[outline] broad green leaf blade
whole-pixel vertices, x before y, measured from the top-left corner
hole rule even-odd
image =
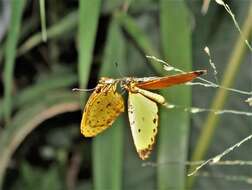
[[[1,134],[0,139],[0,189],[2,185],[6,169],[13,153],[14,153],[16,149],[22,142],[31,131],[35,129],[38,125],[47,119],[59,114],[69,112],[75,111],[79,110],[79,103],[76,99],[71,92],[50,92],[47,96],[45,95],[43,99],[39,100],[31,106],[24,107],[23,109],[18,112],[9,124]]]
[[[12,0],[11,3],[11,19],[9,27],[9,30],[7,38],[5,50],[5,54],[4,75],[3,74],[4,82],[4,103],[3,107],[5,119],[7,122],[10,118],[12,107],[12,97],[13,79],[13,75],[15,63],[16,51],[17,43],[19,38],[19,34],[20,28],[23,9],[26,1],[24,0]]]
[[[94,161],[93,165],[94,177],[94,188],[98,190],[108,189],[113,190],[122,189],[122,177],[123,145],[123,131],[124,123],[121,115],[116,120],[111,127],[105,131],[101,134],[94,138],[93,147],[93,157]],[[125,63],[122,62],[125,60],[125,50],[124,41],[119,27],[117,22],[113,19],[109,27],[108,35],[104,55],[103,63],[101,70],[100,76],[105,76],[114,77],[118,75],[116,67],[114,63],[116,62],[120,65]]]
[[[158,163],[177,163],[175,164],[166,164],[158,166],[158,189],[185,189],[185,165],[180,163],[184,163],[187,158],[187,148],[190,123],[189,114],[180,110],[173,110],[161,109],[160,118],[159,147],[158,145]],[[190,70],[192,61],[191,48],[191,30],[188,12],[186,5],[184,1],[174,1],[160,0],[160,15],[161,41],[162,49],[165,60],[169,60],[169,64],[186,71]],[[172,87],[168,90],[163,91],[163,95],[169,103],[170,102],[188,107],[191,101],[191,92],[189,87],[183,86]]]
[[[91,66],[93,54],[93,50],[95,42],[96,36],[97,28],[100,12],[101,0],[95,0],[91,1],[87,0],[79,0],[79,33],[78,38],[79,36],[78,43],[79,47],[78,56],[78,65],[79,79],[79,83],[81,88],[85,88],[88,81],[89,75],[89,71]]]
[[[93,167],[94,173],[94,185],[95,189],[109,189],[114,190],[122,188],[122,173],[123,145],[123,121],[121,115],[115,122],[111,128],[95,138],[93,144],[93,155],[94,163]],[[117,23],[113,20],[110,25],[108,33],[107,41],[105,49],[104,57],[104,61],[101,70],[100,76],[110,76],[112,77],[117,75],[116,68],[114,63],[116,62],[122,65],[125,58],[124,40],[123,40],[120,29]]]
[[[93,148],[93,159],[94,185],[94,189],[98,190],[107,189],[115,190],[117,189],[121,189],[123,176],[122,170],[123,168],[122,164],[123,158],[123,142],[122,144],[123,138],[122,127],[124,127],[124,123],[121,116],[113,123],[112,127],[107,130],[103,133],[96,137],[95,137],[92,148]]]

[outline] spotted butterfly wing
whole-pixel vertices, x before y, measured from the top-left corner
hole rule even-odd
[[[105,85],[99,85],[89,98],[84,110],[82,119],[81,124],[81,133],[86,137],[92,137],[102,132],[106,129],[112,125],[115,120],[124,110],[124,104],[122,96],[116,92],[116,84],[108,85],[103,84]]]
[[[140,93],[134,93],[129,91],[128,104],[128,113],[130,125],[134,143],[137,151],[140,158],[144,160],[148,157],[152,150],[153,145],[154,145],[157,132],[158,122],[158,108],[156,102],[153,101],[142,94]]]

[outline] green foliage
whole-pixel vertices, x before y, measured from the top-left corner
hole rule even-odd
[[[74,35],[70,33],[72,33],[77,25],[77,18],[78,14],[77,11],[73,11],[68,14],[68,15],[64,17],[52,26],[48,27],[47,30],[47,38],[50,39],[57,39],[61,38],[66,35]],[[42,43],[43,39],[42,38],[42,32],[39,32],[35,34],[30,36],[19,48],[18,51],[18,56],[20,56],[31,50],[33,48],[37,46]]]
[[[13,189],[17,189],[22,186],[23,189],[30,190],[36,189],[40,190],[44,190],[53,189],[58,190],[63,189],[64,185],[60,181],[60,176],[56,166],[53,166],[48,169],[44,170],[46,169],[35,168],[24,162],[21,166],[21,172],[20,170],[21,176],[21,180],[17,183]]]
[[[46,24],[45,9],[45,0],[41,0],[39,1],[40,5],[40,11],[41,25],[42,35],[42,39],[45,43],[47,40]]]
[[[108,129],[108,133],[104,133],[94,139],[93,146],[93,153],[94,161],[93,165],[94,179],[94,185],[95,189],[114,189],[114,190],[122,188],[122,177],[123,147],[123,131],[124,123],[121,117],[114,123],[112,128]],[[117,71],[114,64],[116,62],[120,62],[120,64],[126,64],[122,62],[125,60],[125,42],[121,33],[118,23],[114,20],[111,21],[108,31],[106,46],[104,50],[104,55],[100,73],[99,76],[107,76],[116,77],[116,73]]]
[[[78,45],[79,47],[78,56],[79,60],[78,67],[79,77],[80,87],[84,88],[87,84],[89,76],[89,71],[91,66],[92,60],[93,51],[97,29],[98,22],[100,9],[101,0],[87,1],[85,1],[79,0],[79,7],[80,5],[79,12],[79,37],[78,41],[79,41]]]
[[[43,100],[39,99],[32,105],[24,106],[23,109],[18,112],[12,120],[6,127],[4,131],[2,131],[0,141],[0,150],[1,154],[0,163],[1,164],[0,169],[0,183],[2,183],[5,171],[7,166],[10,161],[11,156],[27,135],[44,121],[53,116],[66,112],[70,112],[78,110],[79,108],[78,102],[75,100],[73,95],[68,92],[60,91],[56,91],[52,93],[50,92],[44,95]]]
[[[169,60],[169,64],[170,64],[185,71],[192,70],[192,55],[191,30],[189,21],[189,13],[185,3],[182,1],[178,2],[172,1],[160,0],[160,17],[161,43],[163,55],[165,60]],[[160,126],[161,126],[159,139],[158,160],[160,163],[173,162],[184,163],[187,159],[188,142],[190,122],[189,113],[183,112],[180,110],[172,110],[168,113],[166,109],[161,109],[160,118],[161,116]],[[169,187],[172,189],[185,189],[185,180],[186,170],[184,164],[178,164],[176,165],[167,165],[158,167],[158,187],[160,190]],[[187,86],[178,86],[162,92],[167,101],[175,103],[179,105],[191,106],[191,89]],[[180,36],[177,38],[173,37],[175,36]]]
[[[90,92],[79,93],[70,91],[73,87],[94,88],[101,76],[118,78],[124,76],[140,77],[159,76],[171,74],[164,70],[163,65],[152,59],[147,59],[146,55],[155,56],[166,61],[173,66],[186,71],[209,68],[207,78],[214,81],[212,70],[208,63],[208,57],[202,52],[205,45],[209,46],[213,60],[216,65],[219,79],[224,79],[223,85],[230,86],[234,82],[234,88],[246,90],[251,88],[251,74],[248,70],[251,65],[251,52],[247,52],[243,36],[249,39],[252,30],[251,23],[251,1],[233,2],[230,6],[234,11],[239,24],[245,21],[242,38],[225,9],[212,1],[205,17],[200,13],[201,1],[193,1],[143,0],[139,1],[127,0],[116,0],[106,1],[96,0],[62,1],[58,0],[50,1],[41,0],[28,3],[24,0],[11,0],[9,8],[11,12],[9,28],[0,47],[0,85],[0,187],[5,190],[18,189],[116,189],[183,189],[187,188],[198,189],[248,189],[249,185],[244,178],[252,175],[250,167],[221,167],[213,166],[203,169],[212,178],[201,175],[186,182],[187,167],[186,163],[194,153],[193,160],[206,158],[218,154],[251,133],[251,119],[238,117],[237,115],[221,115],[218,122],[214,123],[210,134],[203,126],[209,126],[204,114],[190,114],[180,109],[169,109],[159,106],[160,118],[158,140],[148,161],[154,162],[154,165],[143,167],[143,161],[139,159],[134,146],[127,115],[127,95],[118,85],[118,91],[125,95],[125,113],[118,117],[112,127],[93,139],[83,138],[79,131],[82,109]],[[186,107],[195,106],[208,108],[210,103],[219,99],[213,99],[215,89],[196,86],[193,90],[188,86],[183,85],[160,91],[168,102]],[[247,98],[235,93],[230,97],[226,90],[221,106],[212,108],[223,109],[224,102],[228,108],[242,110],[249,109],[243,102]],[[251,147],[244,145],[230,155],[229,160],[251,160]],[[204,134],[208,133],[208,138],[199,137],[200,130]],[[200,145],[204,145],[204,151],[199,151]],[[226,176],[237,176],[230,179]],[[45,35],[48,39],[44,43]]]
[[[11,10],[11,16],[10,27],[9,32],[7,38],[5,50],[5,55],[4,76],[4,89],[5,87],[4,94],[4,102],[3,107],[5,119],[7,123],[10,119],[12,104],[12,96],[13,80],[14,66],[15,62],[16,48],[18,41],[20,28],[23,9],[24,5],[25,5],[25,1],[14,0],[10,2]]]

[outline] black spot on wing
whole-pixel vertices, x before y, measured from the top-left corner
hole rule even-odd
[[[108,103],[106,106],[106,108],[110,107],[111,105],[111,103]]]
[[[153,120],[154,125],[156,123],[157,119],[155,117]]]

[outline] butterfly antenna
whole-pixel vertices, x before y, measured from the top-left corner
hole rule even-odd
[[[77,88],[73,88],[72,91],[77,92],[75,91],[82,92],[87,92],[95,90],[95,87],[91,89],[83,89]]]
[[[119,74],[122,78],[124,77],[121,72],[119,65],[117,62],[114,62],[116,68]]]

